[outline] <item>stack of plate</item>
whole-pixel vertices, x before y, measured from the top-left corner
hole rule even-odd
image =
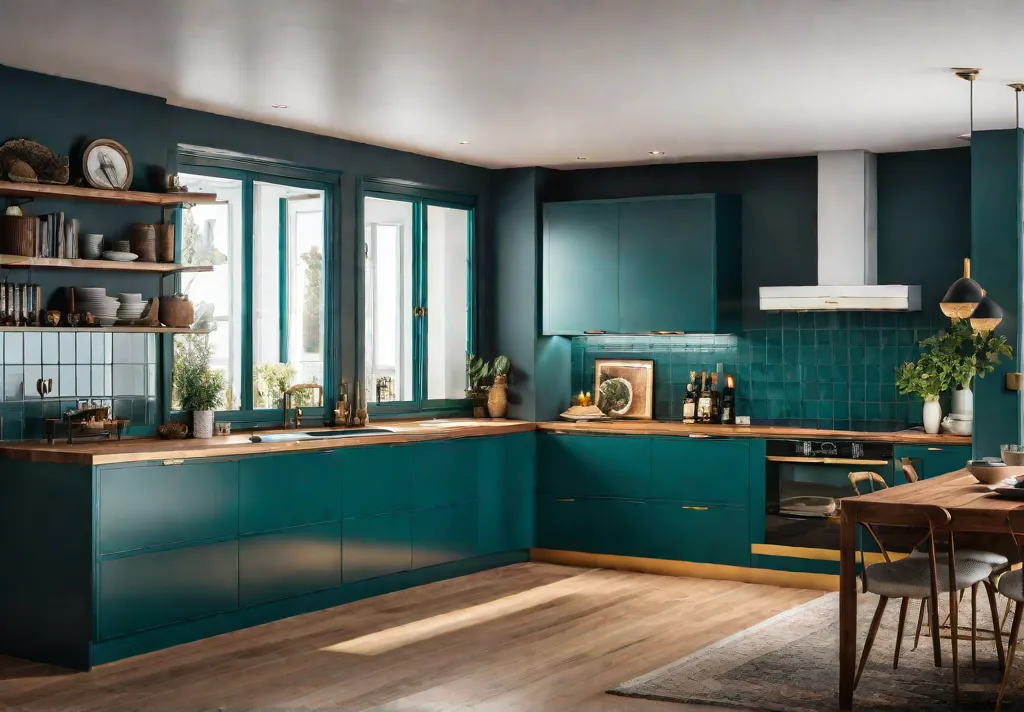
[[[120,305],[118,299],[106,295],[105,288],[89,288],[75,287],[75,307],[78,312],[89,312],[95,318],[97,323],[102,326],[112,326],[116,320],[116,314]]]
[[[143,301],[140,293],[119,293],[118,298],[120,306],[116,313],[117,320],[133,321],[140,318],[146,306],[147,302]]]

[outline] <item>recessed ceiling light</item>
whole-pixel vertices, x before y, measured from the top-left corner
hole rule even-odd
[[[276,104],[271,104],[272,108],[279,109],[284,109],[289,108],[287,104],[274,103]]]
[[[576,160],[580,161],[584,161],[588,159],[586,157],[578,156],[577,155]]]
[[[459,141],[460,146],[461,145],[469,145],[470,143],[470,141],[466,140],[463,140]]]
[[[661,156],[665,155],[665,151],[649,151],[649,154],[653,156]]]

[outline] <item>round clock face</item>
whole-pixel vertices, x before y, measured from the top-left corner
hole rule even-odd
[[[93,187],[113,189],[125,189],[130,185],[132,169],[130,157],[122,147],[106,144],[94,144],[87,149],[84,158],[84,171],[86,179]]]

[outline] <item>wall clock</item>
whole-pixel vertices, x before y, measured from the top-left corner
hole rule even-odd
[[[83,174],[87,182],[93,187],[103,189],[125,190],[131,185],[133,174],[133,166],[131,157],[126,148],[118,142],[111,139],[97,139],[87,145],[83,154]]]

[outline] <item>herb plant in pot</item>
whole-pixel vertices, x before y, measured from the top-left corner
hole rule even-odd
[[[1012,349],[1004,336],[992,336],[990,332],[976,332],[967,320],[960,320],[953,323],[941,333],[922,341],[920,345],[932,353],[936,358],[945,362],[950,370],[950,378],[954,387],[951,400],[951,413],[962,416],[973,416],[973,397],[972,386],[974,377],[982,378],[994,370],[1001,356],[1012,357]]]
[[[510,368],[510,362],[507,356],[502,355],[495,358],[492,369],[493,382],[488,392],[487,409],[491,418],[505,418],[508,410],[508,376]]]
[[[214,429],[214,411],[223,404],[224,374],[210,369],[211,348],[207,339],[199,335],[188,335],[175,341],[172,381],[174,399],[179,405],[181,410],[191,412],[193,419],[192,433],[194,438],[212,438]]]
[[[486,409],[488,397],[486,382],[491,372],[490,364],[482,359],[472,354],[467,354],[466,365],[467,384],[466,397],[472,400],[474,418],[486,418]]]
[[[897,368],[896,386],[900,393],[906,395],[910,394],[920,396],[923,401],[923,420],[925,432],[935,434],[939,432],[942,417],[941,408],[938,399],[940,394],[948,387],[950,380],[950,370],[947,363],[930,351],[924,353],[916,363],[908,362]]]

